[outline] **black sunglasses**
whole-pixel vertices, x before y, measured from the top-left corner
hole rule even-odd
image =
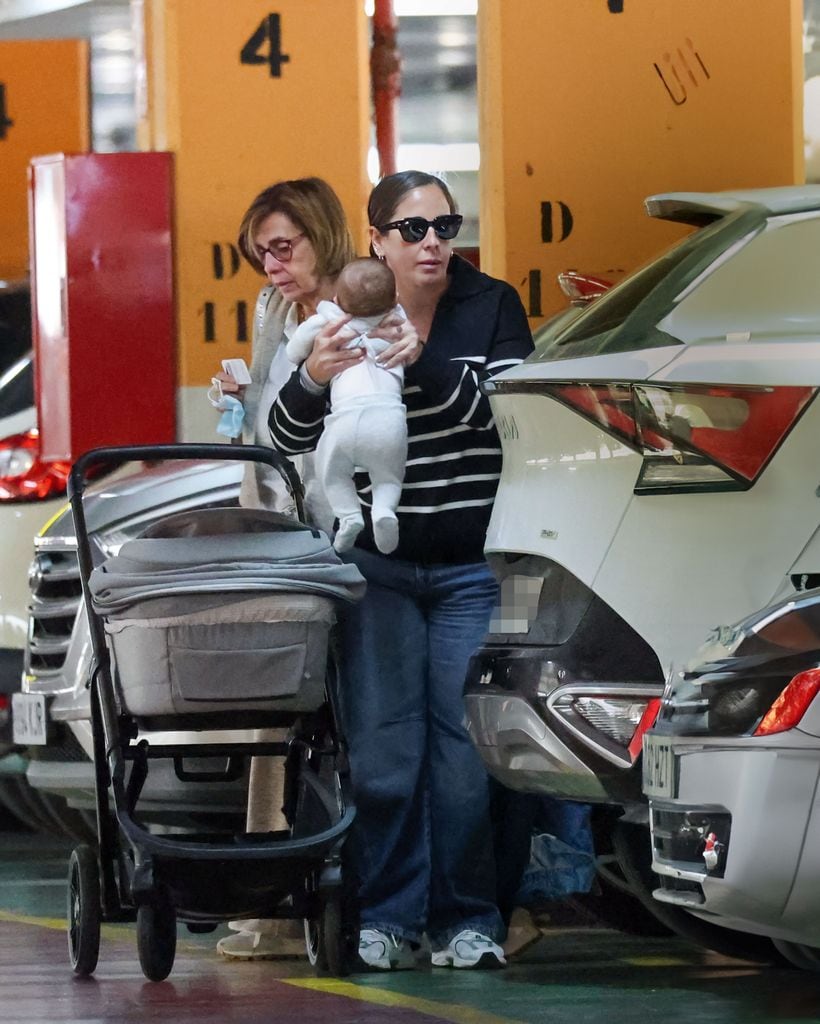
[[[427,220],[421,217],[410,217],[383,225],[377,228],[381,235],[392,229],[397,229],[405,242],[412,243],[420,242],[426,237],[428,230],[432,227],[438,239],[447,240],[455,238],[459,231],[463,221],[463,216],[459,214],[440,215],[431,220]]]

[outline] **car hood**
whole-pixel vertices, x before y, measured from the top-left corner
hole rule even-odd
[[[88,533],[110,528],[122,521],[136,519],[149,514],[154,518],[160,508],[194,496],[202,500],[206,492],[213,491],[216,500],[223,491],[226,502],[235,495],[244,467],[242,462],[196,462],[171,461],[149,465],[131,463],[121,471],[91,485],[83,496]],[[40,532],[41,537],[74,537],[74,528],[69,505],[65,505]]]

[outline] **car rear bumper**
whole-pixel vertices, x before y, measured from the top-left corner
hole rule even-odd
[[[628,804],[643,801],[637,762],[641,744],[631,742],[638,722],[629,722],[663,692],[663,677],[657,657],[644,640],[619,615],[563,566],[538,556],[494,557],[489,559],[500,584],[500,606],[493,612],[490,635],[469,664],[465,686],[465,703],[468,729],[490,773],[512,789],[536,792],[574,800]]]
[[[744,748],[731,742],[712,747],[690,749],[673,741],[676,789],[671,797],[650,799],[654,872],[661,876],[662,887],[654,892],[655,897],[732,928],[820,946],[820,891],[816,883],[820,873],[820,815],[815,810],[815,795],[820,773],[820,757],[812,750]],[[720,847],[715,858],[706,857],[705,842],[711,832]]]

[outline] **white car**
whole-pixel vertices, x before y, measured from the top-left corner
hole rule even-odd
[[[820,403],[815,401],[820,375],[820,186],[711,194],[687,193],[652,196],[645,205],[651,215],[693,225],[698,229],[599,298],[542,351],[486,384],[503,444],[503,472],[484,550],[501,582],[502,599],[485,645],[473,661],[465,687],[470,731],[491,773],[511,787],[627,809],[630,822],[647,823],[638,767],[642,736],[654,718],[668,666],[684,661],[713,625],[731,622],[820,579],[820,446]]]

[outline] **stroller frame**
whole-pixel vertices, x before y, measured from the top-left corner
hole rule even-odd
[[[102,619],[92,605],[88,581],[94,566],[82,499],[92,471],[134,461],[189,460],[251,460],[271,466],[282,475],[294,500],[300,524],[305,522],[301,479],[289,461],[271,448],[214,444],[181,444],[98,448],[80,455],[70,470],[68,493],[75,529],[84,603],[88,617],[93,654],[89,681],[96,799],[97,849],[82,844],[71,853],[68,883],[68,943],[72,970],[82,977],[93,973],[98,962],[101,922],[136,921],[138,955],[143,972],[150,981],[164,980],[174,965],[177,917],[194,932],[212,932],[219,922],[239,917],[304,919],[308,956],[320,974],[344,975],[352,935],[351,904],[343,884],[342,848],[356,812],[350,800],[346,757],[327,675],[325,704],[314,712],[249,711],[173,716],[175,730],[300,727],[287,742],[237,742],[157,745],[139,737],[140,723],[117,701],[111,657]],[[171,758],[182,781],[234,781],[242,777],[247,756],[285,756],[285,810],[291,831],[226,836],[224,831],[179,836],[152,834],[138,819],[138,802],[153,758]],[[188,772],[183,759],[197,757],[226,757],[224,772]],[[298,806],[318,808],[323,828],[299,835]]]

